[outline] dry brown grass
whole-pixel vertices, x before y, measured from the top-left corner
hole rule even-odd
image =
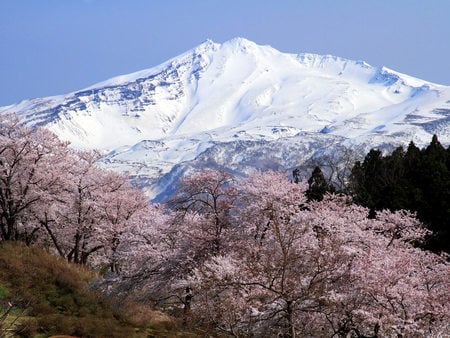
[[[154,311],[145,305],[133,302],[126,302],[116,306],[109,300],[102,295],[88,290],[87,286],[89,282],[98,277],[96,273],[87,268],[70,264],[58,257],[50,255],[42,249],[34,247],[28,247],[20,243],[0,242],[0,286],[3,291],[0,294],[0,311],[8,306],[8,302],[13,302],[17,310],[26,310],[23,316],[17,320],[16,331],[23,337],[51,337],[55,338],[86,337],[193,337],[189,332],[183,333],[177,321],[162,313]]]

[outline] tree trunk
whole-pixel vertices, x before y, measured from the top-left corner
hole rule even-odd
[[[289,337],[291,338],[295,338],[296,336],[296,334],[294,322],[294,316],[292,306],[292,301],[287,301],[287,308],[286,308],[288,324],[289,332]]]
[[[185,291],[185,295],[183,313],[184,317],[183,320],[183,324],[185,325],[187,324],[187,320],[190,313],[191,307],[192,295],[192,291],[190,287],[186,287]]]

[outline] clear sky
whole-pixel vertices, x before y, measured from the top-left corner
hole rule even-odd
[[[374,66],[386,66],[395,70],[433,82],[450,85],[450,0],[0,0],[0,106],[11,104],[24,99],[62,94],[77,90],[121,74],[125,74],[155,66],[196,46],[208,38],[221,43],[238,36],[246,38],[259,44],[270,45],[283,52],[297,53],[306,52],[335,55],[355,60],[363,60]]]

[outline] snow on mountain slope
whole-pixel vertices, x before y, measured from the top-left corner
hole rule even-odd
[[[242,38],[236,38],[221,44],[207,41],[195,48],[156,67],[130,74],[116,77],[85,89],[65,95],[23,101],[16,105],[0,108],[0,112],[15,112],[28,124],[45,126],[78,148],[95,148],[105,151],[104,162],[112,168],[128,173],[143,185],[149,187],[149,195],[153,196],[164,189],[161,181],[171,182],[182,170],[177,169],[182,162],[187,166],[202,158],[219,166],[220,158],[229,158],[228,165],[239,171],[239,163],[252,162],[251,157],[259,156],[255,144],[267,149],[264,162],[259,167],[279,166],[284,168],[297,165],[301,159],[282,160],[283,151],[295,144],[304,151],[299,157],[311,156],[318,147],[336,143],[377,145],[386,143],[403,144],[413,140],[419,145],[427,144],[435,132],[443,143],[450,143],[450,88],[411,77],[383,67],[375,68],[361,61],[348,60],[333,56],[282,53],[268,46],[261,46]],[[230,157],[223,152],[227,149],[232,152],[241,152]],[[251,155],[247,155],[243,143],[252,149]],[[282,147],[275,152],[271,147]],[[214,156],[211,149],[217,149]]]

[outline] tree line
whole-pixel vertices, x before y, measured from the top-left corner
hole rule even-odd
[[[383,209],[368,217],[370,208],[354,203],[348,195],[328,194],[316,199],[311,193],[313,184],[299,179],[294,182],[283,172],[255,172],[240,180],[223,171],[204,170],[182,178],[174,196],[166,203],[158,205],[149,204],[142,192],[130,185],[124,177],[101,168],[97,165],[98,153],[72,150],[47,130],[23,127],[12,114],[0,118],[0,241],[19,240],[44,247],[71,262],[88,265],[113,272],[117,278],[107,290],[116,297],[133,297],[180,317],[185,324],[204,328],[226,336],[327,336],[331,337],[434,336],[449,334],[450,310],[450,273],[448,257],[419,249],[429,231],[409,211]]]
[[[345,185],[337,186],[325,178],[321,168],[316,166],[309,180],[309,188],[307,193],[310,199],[320,200],[326,193],[341,192],[351,195],[356,203],[369,208],[369,216],[372,217],[381,210],[388,209],[392,211],[405,209],[416,213],[418,217],[427,227],[431,231],[423,245],[424,248],[436,252],[444,251],[450,254],[450,146],[446,150],[439,142],[437,136],[433,136],[429,145],[421,150],[411,141],[405,152],[403,147],[396,148],[392,153],[385,155],[378,149],[373,149],[368,152],[363,161],[356,161],[349,172]]]

